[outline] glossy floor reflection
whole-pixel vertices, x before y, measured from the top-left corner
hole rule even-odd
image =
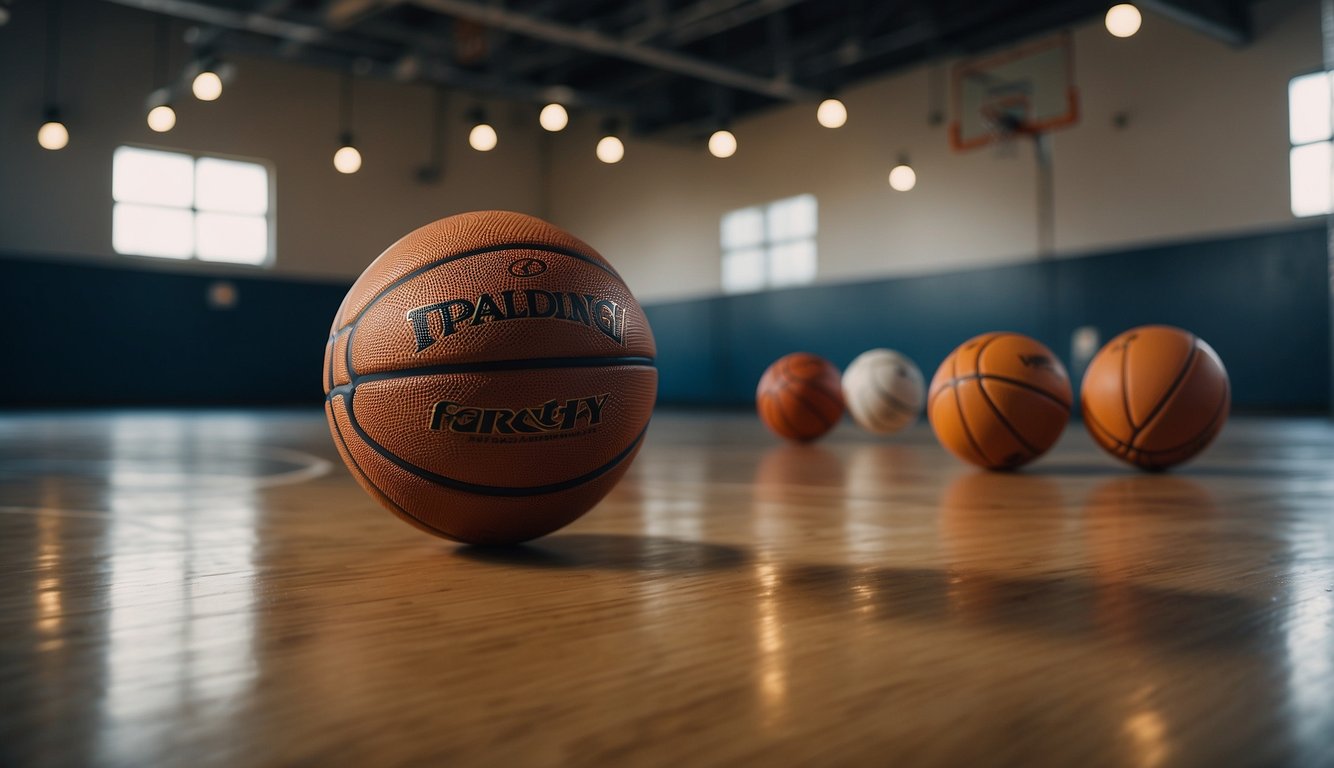
[[[461,547],[420,534],[374,506],[339,465],[318,412],[0,416],[0,764],[707,765],[1334,765],[1334,427],[1325,421],[1236,420],[1206,459],[1170,475],[1139,475],[1102,456],[1075,430],[1048,459],[1019,474],[977,473],[946,456],[923,427],[898,440],[875,442],[846,427],[815,447],[778,446],[750,416],[661,414],[630,476],[604,504],[573,527],[519,550]]]

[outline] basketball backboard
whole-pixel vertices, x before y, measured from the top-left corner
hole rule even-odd
[[[967,150],[984,146],[1021,134],[1034,134],[1073,124],[1078,120],[1077,92],[1073,82],[1071,40],[1068,34],[1062,33],[1011,49],[958,62],[953,71],[952,100],[951,145],[957,150]]]

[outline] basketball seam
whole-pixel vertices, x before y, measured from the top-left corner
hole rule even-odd
[[[1192,335],[1191,352],[1184,364],[1167,391],[1163,395],[1140,426],[1134,429],[1130,438],[1130,445],[1134,446],[1135,441],[1164,409],[1166,405],[1174,396],[1193,366],[1196,359],[1199,348],[1196,342],[1196,338]],[[1124,391],[1126,388],[1124,379],[1122,385]]]
[[[986,403],[1000,422],[1015,438],[1020,444],[1034,456],[1039,456],[1042,452],[1033,447],[1014,427],[1002,413],[991,398],[984,385],[984,380],[978,379],[978,389]]]
[[[392,506],[395,510],[429,530],[451,538],[455,537],[448,532],[427,523],[398,504],[387,492],[371,479],[356,459],[347,444],[337,420],[336,411],[330,403],[330,415],[331,425],[351,464],[353,469]]]
[[[975,371],[979,374],[983,373],[981,366],[981,358],[987,347],[992,343],[1003,336],[1012,335],[1004,332],[999,332],[989,338],[981,344],[975,357],[974,366]]]
[[[994,463],[980,447],[973,435],[965,417],[958,389],[958,377],[951,379],[950,385],[955,399],[961,426],[970,444],[978,455],[987,465],[994,465]],[[957,354],[952,361],[952,374],[957,374]]]
[[[779,378],[789,385],[808,385],[813,390],[818,392],[836,406],[842,408],[841,397],[841,392],[837,397],[822,386],[815,379],[802,379],[788,374],[786,366],[782,366],[776,370]]]
[[[788,436],[799,439],[802,439],[802,434],[793,428],[784,411],[773,392],[766,390],[762,397],[768,404],[771,410],[777,417],[784,427]]]
[[[1137,336],[1137,334],[1128,338],[1123,349],[1123,357],[1121,367],[1121,389],[1122,401],[1126,419],[1133,433],[1136,427],[1130,405],[1127,383],[1128,379],[1128,370],[1129,352],[1130,344]]]
[[[800,392],[794,387],[788,386],[782,388],[780,391],[789,393],[809,411],[815,415],[822,422],[826,421],[825,415],[819,411],[817,407]],[[840,413],[843,407],[840,403],[839,407]]]
[[[1160,455],[1166,453],[1178,452],[1204,440],[1218,424],[1225,411],[1225,407],[1229,401],[1226,391],[1210,420],[1202,430],[1188,441],[1169,448],[1149,451],[1136,448],[1135,450],[1146,455]]]
[[[1009,377],[992,374],[983,374],[979,373],[953,378],[947,382],[945,386],[952,386],[958,382],[964,381],[990,379],[1003,382],[1020,387],[1044,397],[1061,406],[1068,414],[1072,408],[1059,398],[1044,390],[1023,381]]]
[[[1086,410],[1084,416],[1110,440],[1128,451],[1147,456],[1152,456],[1178,452],[1201,440],[1203,436],[1208,434],[1218,422],[1228,401],[1226,392],[1214,414],[1201,432],[1182,443],[1168,448],[1149,450],[1138,448],[1119,439],[1099,421]]]
[[[760,391],[757,395],[757,408],[762,419],[768,426],[770,422],[770,412],[772,409],[772,396],[767,389]],[[781,414],[774,415],[774,420],[780,420]],[[778,430],[771,426],[769,428],[777,433]],[[783,426],[788,426],[785,421]]]
[[[345,404],[350,425],[366,445],[400,468],[420,478],[444,487],[483,496],[518,497],[545,495],[573,489],[599,478],[612,470],[628,457],[644,438],[648,428],[647,422],[641,431],[628,445],[609,462],[581,476],[557,483],[528,487],[493,486],[466,482],[435,473],[408,462],[382,446],[364,431],[355,416],[354,402],[355,388],[346,394]]]
[[[881,387],[879,383],[872,378],[871,383],[872,390],[881,396],[881,398],[887,401],[899,411],[907,413],[915,413],[916,410],[887,390]]]
[[[901,422],[909,423],[914,415],[902,411],[892,410],[885,415],[863,413],[861,419],[858,419],[857,414],[853,412],[854,420],[864,421],[874,427],[876,431],[895,430],[901,427]],[[853,408],[849,404],[849,411],[852,412]]]
[[[654,359],[645,357],[576,357],[572,358],[536,358],[516,360],[487,361],[462,364],[445,364],[408,369],[401,369],[350,376],[349,381],[330,390],[330,394],[336,391],[344,391],[359,384],[417,376],[425,376],[458,374],[575,368],[637,367],[656,368]]]
[[[345,364],[347,369],[347,373],[350,381],[356,377],[355,369],[353,363],[353,335],[357,326],[354,322],[348,329],[347,337],[345,347]]]
[[[1223,417],[1228,398],[1225,396],[1220,403],[1214,415],[1204,429],[1197,435],[1189,441],[1173,448],[1156,451],[1140,451],[1141,455],[1150,456],[1161,455],[1165,453],[1177,453],[1190,449],[1191,455],[1174,463],[1180,463],[1191,458],[1205,447],[1217,434],[1221,427],[1220,421]],[[1151,468],[1162,468],[1162,465],[1155,465]]]
[[[336,352],[336,344],[331,336],[326,354],[328,360],[328,364],[326,384],[326,394],[335,387],[334,376],[334,359]]]
[[[872,431],[878,432],[897,431],[916,419],[918,412],[910,408],[902,401],[881,387],[874,377],[870,377],[869,389],[881,397],[881,402],[886,402],[890,405],[889,412],[883,418],[864,413],[859,417],[854,407],[855,397],[845,397],[847,409],[858,423],[866,422],[863,426],[871,425]]]
[[[1092,414],[1090,410],[1086,408],[1084,414],[1085,420],[1117,446],[1116,452],[1112,455],[1120,454],[1126,456],[1123,450],[1130,447],[1120,440]]]
[[[935,398],[948,386],[948,381],[940,387],[940,389],[933,390],[928,387],[927,398],[925,405],[928,412]],[[935,375],[930,386],[934,387],[935,383]],[[937,371],[937,376],[940,374]]]

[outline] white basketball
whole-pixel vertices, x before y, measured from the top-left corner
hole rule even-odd
[[[848,367],[842,376],[842,387],[847,408],[853,418],[861,427],[874,434],[889,434],[897,432],[915,423],[923,407],[925,394],[925,385],[922,373],[913,361],[900,353],[887,349],[873,349],[858,356]]]

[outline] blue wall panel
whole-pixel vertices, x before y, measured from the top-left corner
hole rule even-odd
[[[660,346],[661,402],[746,405],[765,366],[784,353],[802,350],[824,355],[841,367],[866,348],[888,346],[917,359],[927,377],[956,345],[979,332],[1004,329],[1039,337],[1068,363],[1073,329],[1086,325],[1097,326],[1104,341],[1128,327],[1150,323],[1170,323],[1195,331],[1217,348],[1232,374],[1235,404],[1241,409],[1326,410],[1329,404],[1330,345],[1328,271],[1324,228],[1306,228],[1272,233],[945,274],[809,287],[656,305],[646,308]]]
[[[1241,409],[1324,410],[1329,406],[1330,335],[1327,257],[1324,228],[1304,229],[953,273],[842,284],[659,304],[646,307],[658,342],[662,403],[748,406],[761,371],[776,358],[795,349],[816,352],[843,366],[863,350],[877,346],[895,347],[917,360],[928,377],[953,347],[974,334],[998,328],[1038,336],[1068,362],[1071,333],[1082,324],[1098,327],[1104,339],[1135,325],[1159,321],[1193,329],[1215,346],[1230,369],[1236,405]],[[233,310],[210,310],[204,296],[217,277],[0,257],[0,344],[8,371],[0,381],[0,406],[134,404],[248,404],[320,402],[320,360],[329,325],[346,285],[231,276],[240,298]]]
[[[334,315],[348,286],[269,279],[227,277],[237,288],[237,306],[226,311],[208,308],[205,294],[217,277],[3,258],[0,262],[0,344],[8,370],[0,382],[0,406],[51,405],[273,404],[320,401],[323,348]]]

